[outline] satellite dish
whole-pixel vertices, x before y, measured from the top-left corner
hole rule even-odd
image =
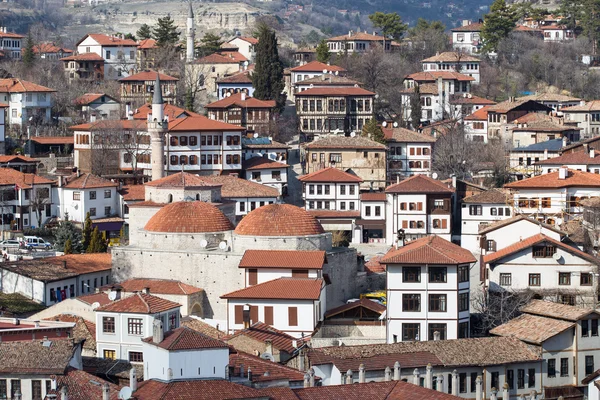
[[[249,62],[248,61],[244,61],[243,64],[244,66],[248,66],[249,64]]]
[[[554,260],[558,261],[563,257],[558,253],[554,253],[553,258]]]
[[[226,250],[228,246],[227,247],[227,243],[226,241],[222,241],[221,243],[220,241],[219,248],[222,250]]]
[[[309,88],[313,88],[315,86],[311,83],[309,86]]]
[[[394,128],[397,128],[398,126],[398,122],[394,122],[393,125]]]
[[[201,239],[200,246],[202,248],[206,248],[208,244],[207,240],[203,239],[202,241]]]
[[[438,175],[435,171],[432,175],[433,180],[434,179],[437,179],[438,177]]]
[[[92,310],[94,310],[100,307],[100,303],[98,302],[94,302],[91,306]]]
[[[260,358],[266,360],[273,362],[275,361],[273,355],[271,353],[265,352],[260,355]]]
[[[337,77],[339,75],[339,71],[336,71],[335,74]]]
[[[258,133],[254,133],[253,137],[256,138],[260,137],[259,136]]]
[[[128,386],[124,386],[120,391],[118,397],[119,399],[126,400],[130,399],[132,395],[132,389]]]
[[[384,121],[382,124],[383,127],[387,127],[387,121]]]
[[[350,135],[351,137],[355,137],[356,135],[356,131],[355,133],[354,131],[350,133]]]
[[[360,86],[357,84],[355,84],[354,87],[357,88]]]
[[[116,292],[112,291],[110,292],[109,292],[108,296],[109,300],[114,301],[116,300],[117,294]]]
[[[327,69],[323,69],[322,73],[323,71],[323,74],[326,74],[327,73]]]

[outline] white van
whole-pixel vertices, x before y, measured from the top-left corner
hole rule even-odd
[[[25,247],[30,250],[33,249],[42,249],[49,250],[52,246],[52,244],[48,242],[41,238],[33,236],[25,236],[24,239]]]

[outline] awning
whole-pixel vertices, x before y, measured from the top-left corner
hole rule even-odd
[[[104,218],[102,219],[92,220],[92,228],[98,227],[98,231],[109,231],[107,232],[116,231],[120,231],[124,223],[124,220],[120,218]]]
[[[386,224],[385,220],[369,220],[359,219],[361,220],[356,220],[355,224],[367,229],[380,229],[385,230]]]

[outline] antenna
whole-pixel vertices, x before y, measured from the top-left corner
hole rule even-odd
[[[128,386],[124,386],[119,392],[118,399],[127,400],[131,398],[132,394],[132,389]]]
[[[227,243],[226,241],[222,241],[221,243],[220,241],[219,248],[222,250],[226,250],[227,248]]]
[[[322,73],[323,71],[323,74],[326,74],[327,73],[327,69],[323,69]]]
[[[268,352],[265,352],[260,355],[261,360],[262,359],[267,360],[273,362],[275,361],[273,356],[272,354]]]
[[[253,137],[256,138],[260,137],[259,136],[258,133],[254,133]]]
[[[206,248],[208,244],[207,240],[203,239],[202,241],[201,239],[200,246],[202,248]]]

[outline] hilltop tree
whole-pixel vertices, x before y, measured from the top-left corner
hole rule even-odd
[[[258,38],[259,42],[256,47],[256,60],[254,72],[252,75],[252,81],[255,89],[254,93],[254,97],[262,100],[275,100],[278,109],[281,113],[285,104],[285,95],[282,93],[284,88],[283,69],[283,65],[279,57],[278,48],[278,42],[275,32],[265,24],[261,23],[258,27]]]
[[[329,49],[325,40],[321,40],[319,44],[316,48],[316,57],[319,62],[325,63],[329,62],[331,56],[329,50]]]
[[[499,43],[504,39],[508,37],[516,25],[518,18],[517,14],[514,8],[506,4],[505,0],[495,0],[490,9],[490,13],[486,14],[484,18],[484,22],[481,33],[481,36],[483,43],[482,49],[484,53],[496,52]]]
[[[84,224],[84,226],[82,234],[82,244],[85,249],[87,249],[90,243],[92,232],[92,223],[90,215],[90,212],[87,212]]]
[[[218,51],[223,43],[223,41],[220,36],[210,33],[206,33],[200,40],[201,44],[199,47],[201,57],[202,56],[212,54]]]
[[[411,124],[415,130],[419,128],[422,114],[422,110],[420,94],[420,90],[418,85],[415,85],[414,92],[410,100],[411,114]]]
[[[384,134],[382,129],[374,118],[371,118],[363,127],[362,136],[371,138],[370,139],[383,144],[386,144]]]
[[[27,36],[26,44],[24,49],[23,50],[22,60],[24,65],[26,68],[30,68],[34,65],[35,61],[35,57],[34,46],[35,46],[31,32],[29,32]]]
[[[166,17],[160,18],[159,17],[157,26],[153,30],[153,36],[156,41],[158,46],[161,47],[169,45],[175,45],[179,39],[180,34],[177,29],[175,25],[174,21],[168,14]]]
[[[403,23],[401,17],[396,12],[392,13],[375,12],[374,14],[369,15],[369,19],[374,27],[381,29],[384,36],[388,38],[392,38],[396,40],[400,40],[404,34],[407,29],[407,25]]]
[[[137,38],[140,40],[150,39],[152,36],[152,32],[150,26],[146,24],[143,24],[138,30],[136,33]]]

